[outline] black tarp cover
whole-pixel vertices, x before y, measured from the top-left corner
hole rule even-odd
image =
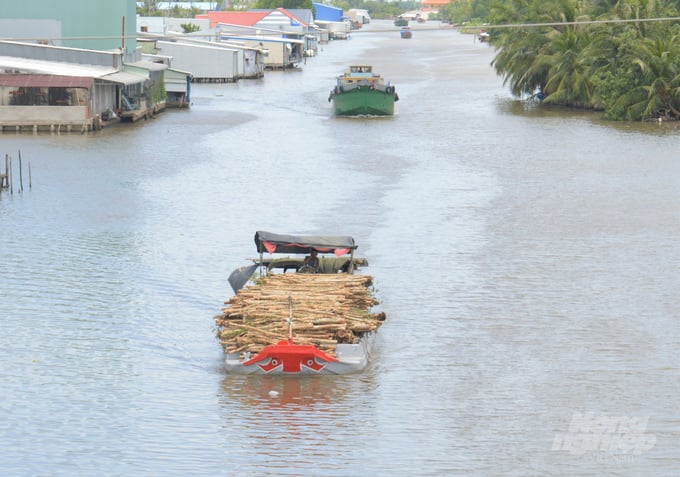
[[[276,234],[263,231],[257,231],[254,238],[258,253],[288,253],[301,254],[308,253],[313,249],[320,253],[333,253],[337,255],[342,255],[354,250],[359,246],[355,244],[353,237],[347,236],[309,236]]]

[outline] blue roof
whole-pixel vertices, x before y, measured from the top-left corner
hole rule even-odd
[[[343,9],[320,3],[312,2],[312,6],[313,6],[316,12],[316,19],[324,21],[342,21]]]

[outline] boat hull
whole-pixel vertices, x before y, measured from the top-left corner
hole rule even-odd
[[[335,357],[328,355],[312,345],[297,345],[282,341],[276,344],[268,346],[254,356],[242,356],[238,353],[228,353],[225,362],[227,372],[234,374],[257,375],[336,375],[356,373],[361,371],[367,366],[370,349],[373,339],[372,333],[368,333],[358,344],[337,344]]]
[[[334,93],[332,97],[334,105],[334,113],[338,116],[358,116],[362,115],[377,116],[389,116],[394,114],[395,91],[385,91],[367,86],[363,86],[340,92]]]

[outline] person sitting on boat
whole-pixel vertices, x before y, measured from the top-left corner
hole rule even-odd
[[[302,267],[299,270],[299,272],[316,273],[319,271],[319,262],[318,253],[316,250],[312,249],[309,255],[304,258]]]

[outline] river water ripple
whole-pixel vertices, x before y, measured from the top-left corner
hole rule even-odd
[[[493,50],[454,30],[415,30],[412,40],[403,40],[384,23],[374,22],[348,40],[332,42],[298,71],[270,72],[263,79],[224,85],[194,85],[191,111],[166,111],[153,120],[85,135],[0,135],[0,152],[30,163],[32,188],[0,194],[0,301],[3,331],[0,335],[0,474],[15,476],[126,475],[205,476],[280,475],[375,476],[450,475],[675,475],[680,465],[679,394],[680,186],[679,135],[674,125],[605,123],[594,114],[542,108],[512,99],[490,66]],[[379,334],[370,368],[361,375],[312,379],[230,376],[225,373],[212,319],[230,294],[227,275],[254,254],[254,231],[353,234],[366,256],[388,319]],[[351,63],[371,64],[395,84],[400,97],[395,117],[378,119],[333,118],[327,99],[334,78]],[[566,445],[592,436],[626,437],[630,447]],[[627,433],[624,423],[641,424]]]

